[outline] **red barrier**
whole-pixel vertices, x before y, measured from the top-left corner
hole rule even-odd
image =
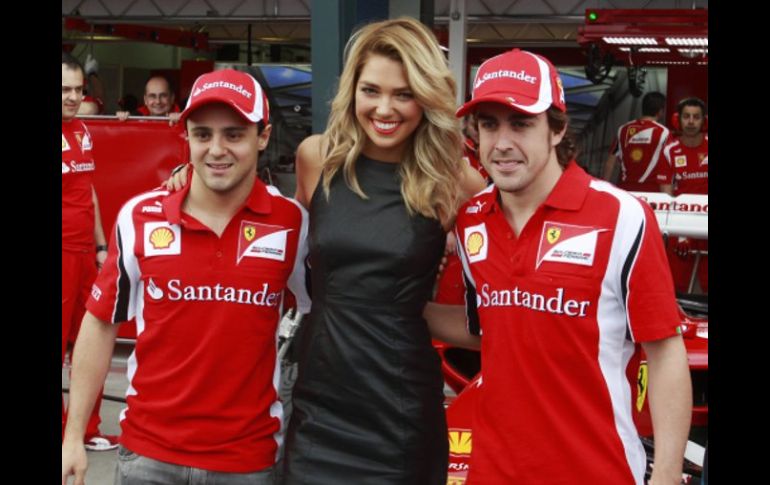
[[[93,153],[96,164],[95,179],[94,183],[99,200],[102,222],[106,235],[109,239],[118,211],[125,202],[135,195],[158,187],[162,181],[166,180],[173,168],[188,159],[188,150],[182,127],[178,125],[170,127],[167,120],[142,120],[122,122],[114,119],[84,119],[93,139],[94,147]],[[135,324],[131,322],[121,326],[119,337],[135,338]]]

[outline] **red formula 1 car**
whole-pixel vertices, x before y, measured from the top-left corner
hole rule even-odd
[[[687,294],[678,296],[682,333],[687,351],[693,389],[693,407],[690,438],[685,455],[683,474],[683,483],[698,483],[702,470],[708,425],[708,392],[707,385],[708,363],[708,295]],[[442,359],[442,367],[447,385],[457,393],[456,397],[447,397],[447,419],[450,451],[448,484],[457,485],[465,483],[473,441],[472,414],[480,380],[480,352],[458,348],[436,341],[434,345]],[[708,195],[682,195],[676,198],[660,193],[635,193],[638,197],[648,202],[655,212],[661,231],[666,238],[677,236],[704,239],[708,239]],[[651,419],[646,398],[647,384],[647,368],[644,354],[640,351],[639,359],[633,360],[638,363],[629,367],[627,374],[629,384],[632,388],[634,420],[648,456],[647,479],[651,469],[654,447]],[[701,251],[693,255],[697,258],[708,255]],[[693,271],[698,271],[698,264],[694,264]]]

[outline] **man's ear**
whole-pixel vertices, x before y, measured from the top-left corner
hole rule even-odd
[[[258,136],[258,147],[259,151],[263,151],[268,145],[270,135],[272,128],[272,124],[267,124]]]
[[[552,147],[556,147],[563,139],[566,133],[568,126],[569,125],[565,123],[565,124],[561,131],[557,132],[552,131],[551,143]]]

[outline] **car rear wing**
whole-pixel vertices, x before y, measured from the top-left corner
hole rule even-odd
[[[708,239],[708,195],[694,194],[684,194],[674,197],[665,193],[655,192],[632,192],[632,194],[650,205],[655,213],[661,231],[664,236],[679,236],[703,239]]]

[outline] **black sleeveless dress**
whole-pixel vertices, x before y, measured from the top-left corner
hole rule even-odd
[[[399,164],[374,161],[361,155],[356,165],[357,178],[368,200],[362,199],[347,187],[340,170],[332,181],[328,203],[320,181],[312,198],[310,214],[310,259],[312,270],[312,310],[304,323],[297,343],[298,375],[293,392],[293,411],[287,432],[284,470],[285,484],[414,484],[446,484],[448,447],[440,358],[432,347],[428,328],[421,314],[431,293],[446,237],[439,222],[419,215],[409,216],[400,192]]]

